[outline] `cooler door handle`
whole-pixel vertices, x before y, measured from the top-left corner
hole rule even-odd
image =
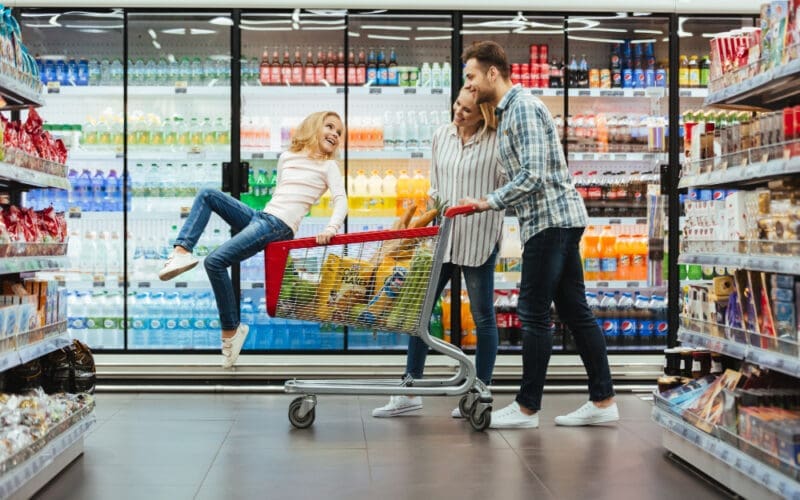
[[[240,193],[247,193],[250,191],[249,180],[249,171],[250,167],[249,162],[240,162]]]
[[[230,162],[223,162],[222,165],[221,191],[226,192],[231,192],[231,184],[230,173],[231,175],[230,166]]]

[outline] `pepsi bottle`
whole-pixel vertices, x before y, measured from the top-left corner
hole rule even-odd
[[[636,321],[634,311],[634,303],[631,292],[624,292],[618,304],[619,318],[619,340],[621,346],[632,346],[637,345]]]

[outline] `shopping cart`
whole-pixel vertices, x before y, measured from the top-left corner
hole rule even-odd
[[[328,245],[318,245],[313,237],[268,244],[265,254],[267,309],[269,316],[346,326],[369,331],[395,332],[418,336],[432,349],[458,361],[458,371],[450,378],[387,380],[290,380],[285,383],[285,392],[300,394],[289,406],[289,420],[296,428],[307,428],[313,424],[318,394],[377,395],[463,395],[458,406],[475,430],[485,430],[490,423],[492,397],[488,387],[477,378],[474,364],[459,348],[430,335],[428,328],[446,245],[454,216],[474,213],[472,206],[461,206],[447,209],[441,226],[410,229],[374,231],[335,236]]]

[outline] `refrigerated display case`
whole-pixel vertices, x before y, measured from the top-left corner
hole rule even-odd
[[[87,304],[107,301],[132,318],[154,318],[155,326],[137,329],[128,320],[110,334],[95,332],[90,343],[101,349],[215,351],[218,336],[213,328],[171,328],[187,318],[167,318],[163,313],[186,301],[195,317],[214,318],[213,297],[202,269],[166,286],[152,279],[198,189],[229,183],[230,193],[258,210],[269,200],[278,158],[298,120],[313,110],[330,109],[344,115],[349,137],[340,159],[350,198],[349,232],[389,227],[404,203],[424,203],[431,149],[425,138],[440,124],[449,121],[452,92],[460,83],[458,52],[474,40],[491,38],[508,47],[513,78],[543,100],[561,125],[565,155],[592,216],[587,260],[608,265],[587,270],[589,292],[633,300],[633,313],[605,314],[612,352],[657,350],[666,340],[616,335],[620,328],[662,314],[666,303],[651,297],[666,295],[664,198],[659,196],[659,168],[668,161],[669,92],[664,83],[680,60],[669,61],[669,31],[687,30],[693,20],[680,27],[678,16],[613,14],[591,16],[514,13],[443,13],[363,12],[339,10],[195,11],[188,13],[115,9],[73,15],[85,19],[52,27],[22,26],[41,45],[43,68],[47,60],[86,62],[87,84],[50,85],[49,100],[65,105],[48,107],[47,121],[63,136],[73,138],[77,193],[92,192],[92,186],[116,186],[107,203],[76,200],[70,228],[89,251],[76,256],[77,276],[62,271],[81,316]],[[272,321],[262,313],[264,258],[259,254],[231,271],[241,293],[243,319],[257,325],[244,348],[257,352],[391,350],[404,348],[407,338],[389,333],[327,331],[324,326]],[[513,351],[518,332],[513,319],[513,301],[519,270],[519,232],[514,217],[507,217],[497,270],[498,308],[510,314],[502,349]],[[312,208],[298,236],[315,235],[330,214],[327,196]],[[215,217],[197,251],[202,255],[228,236],[226,225]],[[461,307],[462,347],[470,348],[468,307]],[[448,312],[457,301],[442,301],[443,329],[451,328]],[[697,99],[704,89],[680,89],[681,98]],[[26,8],[23,13],[52,17],[57,11]],[[569,336],[556,327],[561,344],[569,352]],[[103,42],[87,45],[88,36]],[[115,262],[127,258],[127,269]],[[99,18],[110,25],[95,27]]]

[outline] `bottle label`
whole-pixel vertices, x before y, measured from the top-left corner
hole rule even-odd
[[[602,258],[600,261],[600,267],[601,271],[606,272],[617,272],[617,260],[614,256],[613,258]]]
[[[305,69],[304,80],[305,84],[312,84],[316,83],[315,80],[315,71],[314,67],[309,67]]]
[[[641,254],[634,254],[632,260],[632,265],[635,267],[641,267],[645,265],[645,256]]]
[[[339,85],[343,85],[345,82],[345,69],[342,65],[342,67],[337,67],[336,70],[336,84]]]
[[[586,272],[599,272],[601,268],[600,258],[586,258],[584,261],[584,267]]]
[[[169,329],[175,329],[177,326],[177,321],[173,319],[168,319],[166,322],[166,328]]]
[[[110,319],[105,319],[103,322],[103,328],[106,329],[112,329],[116,327],[116,321],[112,319],[108,318]]]
[[[335,84],[336,80],[336,69],[334,66],[330,66],[325,68],[325,81],[326,79],[329,84]]]
[[[325,70],[324,66],[320,65],[319,65],[315,67],[314,72],[314,83],[316,84],[320,84],[325,78]]]
[[[700,372],[701,370],[701,362],[698,360],[693,360],[692,365],[692,372]]]
[[[303,82],[303,71],[302,67],[293,67],[292,72],[292,83],[296,85],[301,85]]]
[[[133,329],[143,329],[144,327],[144,321],[140,319],[135,319],[132,321],[132,325],[131,325]]]

